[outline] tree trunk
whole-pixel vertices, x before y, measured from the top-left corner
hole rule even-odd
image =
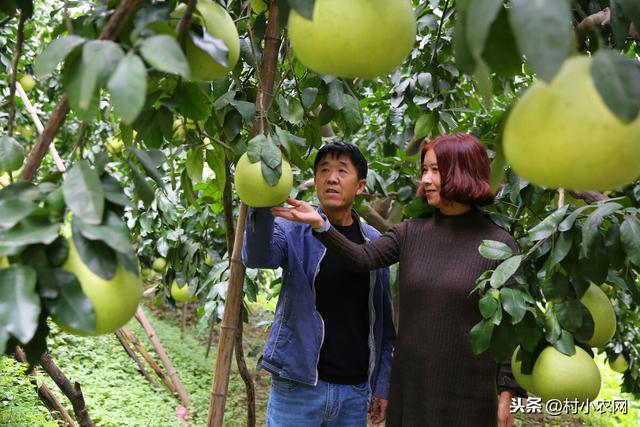
[[[41,163],[54,137],[65,120],[70,108],[66,95],[63,95],[54,110],[46,124],[36,144],[30,153],[20,177],[23,180],[30,181],[34,178]],[[120,32],[124,25],[135,12],[142,0],[123,0],[120,4],[103,29],[98,39],[101,40],[114,40]]]
[[[125,351],[136,364],[140,373],[153,385],[157,385],[157,382],[149,374],[144,367],[143,363],[131,348],[127,342],[123,332],[120,329],[115,331],[115,334],[118,340],[121,344]]]
[[[170,392],[174,395],[177,395],[177,391],[175,386],[169,377],[167,377],[160,367],[156,362],[151,355],[127,326],[123,326],[121,330],[127,338],[147,362]]]
[[[136,311],[135,316],[149,337],[168,374],[171,379],[182,402],[183,406],[189,407],[191,403],[189,396],[179,378],[174,367],[161,344],[152,326],[148,320],[145,314],[139,306]]]
[[[38,396],[48,409],[53,417],[57,418],[64,422],[71,427],[76,427],[75,421],[73,419],[47,385],[43,383],[38,388],[36,379],[37,373],[37,369],[33,369],[31,383],[36,387]],[[24,352],[19,346],[16,349],[15,357],[17,361],[26,364],[28,363]]]
[[[57,366],[49,354],[45,352],[40,359],[40,363],[44,370],[54,381],[60,389],[70,401],[74,410],[77,420],[81,427],[94,427],[95,425],[91,419],[86,407],[80,384],[77,382],[72,385],[69,380]]]
[[[247,212],[247,206],[241,202],[237,225],[233,252],[231,256],[231,269],[228,290],[219,343],[207,422],[207,427],[222,427],[229,380],[230,368],[238,320],[241,312],[243,287],[245,270],[241,261],[242,239],[244,232],[244,224]],[[280,43],[279,14],[277,0],[270,0],[269,19],[265,39],[265,48],[263,52],[260,74],[259,92],[256,101],[256,118],[253,129],[253,135],[264,133],[267,128],[266,116],[271,105],[274,95],[273,90]]]

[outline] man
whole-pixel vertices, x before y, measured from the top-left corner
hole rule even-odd
[[[283,268],[281,289],[274,320],[259,366],[273,374],[267,413],[267,426],[366,426],[367,404],[370,400],[372,423],[382,422],[385,417],[395,330],[393,326],[388,268],[363,273],[352,273],[338,257],[333,255],[314,237],[310,226],[274,218],[268,208],[250,209],[246,224],[243,258],[245,265],[252,268]],[[378,237],[379,233],[369,225],[361,223],[352,208],[355,197],[363,192],[366,185],[367,163],[356,145],[335,141],[319,149],[314,164],[314,180],[321,211],[337,229],[354,242],[361,243]]]

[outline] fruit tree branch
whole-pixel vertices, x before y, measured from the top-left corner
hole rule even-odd
[[[54,137],[64,122],[70,110],[70,107],[66,95],[63,95],[56,106],[36,144],[30,153],[20,177],[23,180],[29,181],[33,180],[42,161]],[[120,4],[103,29],[98,39],[101,40],[114,40],[120,32],[125,24],[135,12],[140,4],[142,0],[123,0]]]
[[[79,424],[83,427],[94,427],[95,425],[91,419],[86,407],[80,384],[77,382],[73,384],[68,379],[55,363],[49,354],[45,352],[40,358],[40,364],[44,370],[54,381],[63,393],[68,397],[70,401]]]
[[[7,131],[9,136],[13,135],[13,131],[15,116],[15,95],[17,76],[18,65],[20,57],[22,53],[22,48],[24,37],[24,25],[26,18],[26,14],[22,11],[20,14],[17,32],[17,36],[15,50],[12,62],[9,88],[10,92],[9,97],[9,113]]]

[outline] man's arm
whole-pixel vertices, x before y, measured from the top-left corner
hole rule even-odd
[[[242,254],[243,261],[246,267],[253,268],[277,268],[283,266],[286,261],[286,255],[287,247],[285,235],[281,227],[274,223],[274,218],[269,208],[249,208],[245,222],[245,230]]]

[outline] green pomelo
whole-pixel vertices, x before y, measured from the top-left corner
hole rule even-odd
[[[507,120],[504,132],[503,146],[506,159],[518,174],[533,183],[545,187],[581,190],[607,190],[624,186],[640,176],[640,117],[628,124],[624,123],[608,109],[596,89],[591,76],[592,59],[585,57],[574,57],[567,60],[550,84],[539,80],[531,86],[516,104]]]
[[[54,319],[60,325],[63,330],[79,335],[100,335],[110,333],[127,324],[134,314],[138,306],[142,293],[142,284],[139,276],[125,269],[124,265],[118,265],[114,277],[109,280],[105,280],[94,273],[82,260],[72,238],[69,238],[69,255],[62,268],[75,274],[85,294],[92,303],[94,307],[96,318],[96,332],[91,334],[71,328]]]
[[[532,372],[533,388],[536,392],[536,395],[546,401],[553,399],[564,401],[565,399],[583,401],[592,401],[596,399],[599,393],[601,385],[601,378],[599,370],[593,359],[581,347],[575,346],[576,353],[572,356],[567,356],[550,346],[542,351],[535,363]]]
[[[293,183],[293,177],[291,168],[288,162],[283,159],[282,164],[282,172],[279,182],[274,186],[270,186],[264,178],[262,174],[261,162],[251,163],[246,153],[241,156],[236,166],[234,180],[237,194],[242,201],[249,206],[254,207],[267,207],[279,205],[287,199],[291,190]]]
[[[359,78],[370,78],[388,74],[401,64],[413,47],[416,35],[416,22],[411,3],[407,0],[315,0],[313,20],[307,20],[292,9],[288,20],[289,35],[294,53],[305,66],[314,71],[341,77]]]
[[[616,316],[612,305],[609,299],[603,291],[596,285],[592,283],[580,300],[587,308],[594,320],[594,333],[587,343],[592,347],[600,347],[606,345],[612,338],[616,330]]]

